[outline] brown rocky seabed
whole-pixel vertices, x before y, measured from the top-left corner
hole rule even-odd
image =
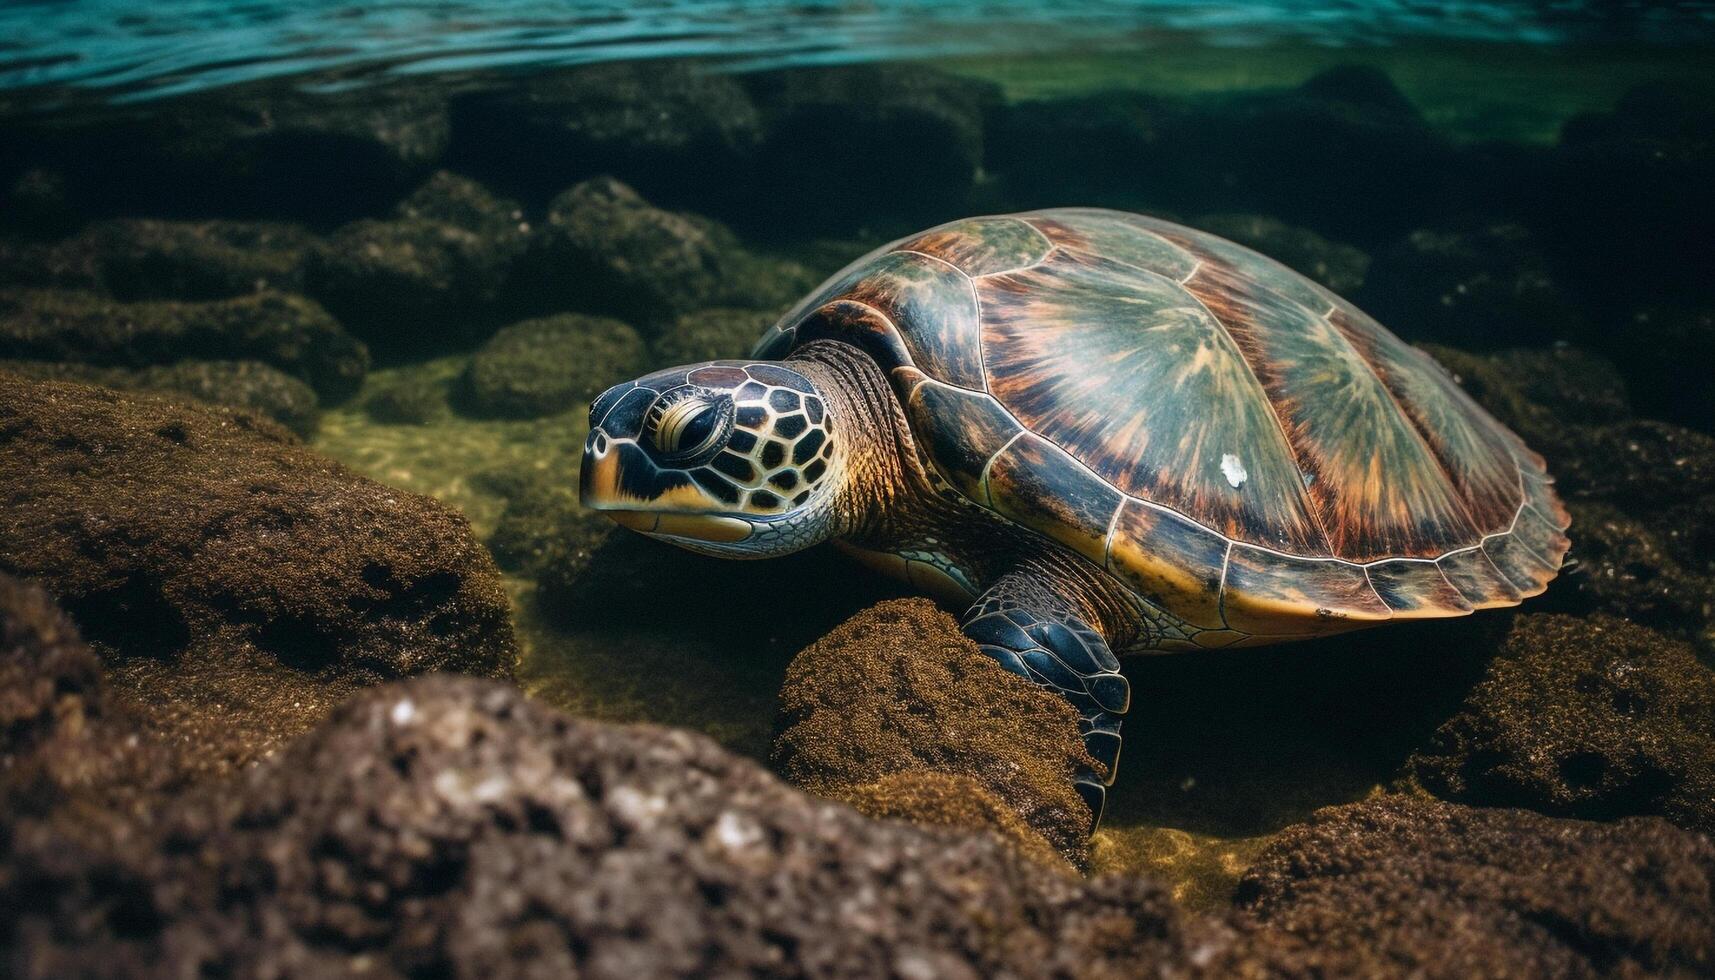
[[[724,76],[676,64],[600,66],[461,91],[383,89],[315,98],[239,88],[144,113],[41,122],[8,115],[0,251],[0,901],[7,972],[18,976],[231,974],[1003,976],[1700,976],[1715,973],[1715,415],[1694,370],[1715,348],[1685,197],[1714,187],[1696,99],[1649,87],[1569,125],[1557,146],[1513,150],[1445,141],[1373,70],[1337,70],[1299,87],[1197,102],[1119,92],[1010,104],[986,84],[910,65]],[[1136,700],[1108,827],[1088,842],[1065,778],[1083,752],[1065,705],[980,658],[946,613],[819,553],[735,567],[620,536],[576,507],[576,453],[590,394],[653,363],[742,353],[748,338],[820,277],[885,236],[962,214],[1074,201],[1177,213],[1293,264],[1432,348],[1478,399],[1547,455],[1574,516],[1575,563],[1545,597],[1515,612],[1379,631],[1303,649],[1128,663]],[[1563,201],[1606,179],[1615,187],[1569,227]],[[125,182],[86,165],[92,139],[121,152]],[[884,149],[872,167],[839,164],[854,138]],[[1294,133],[1263,156],[1234,132]],[[805,590],[788,616],[770,596],[783,580]],[[1627,251],[1642,234],[1684,263]]]

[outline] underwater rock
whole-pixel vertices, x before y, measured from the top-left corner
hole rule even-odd
[[[681,204],[729,201],[748,188],[746,180],[762,138],[761,118],[752,100],[734,76],[679,59],[652,60],[588,65],[550,73],[536,73],[499,87],[456,96],[453,102],[453,144],[450,155],[455,165],[537,203],[577,181],[611,173],[648,195]]]
[[[143,367],[192,359],[261,361],[308,383],[324,401],[335,402],[351,396],[361,384],[369,364],[368,351],[315,302],[292,294],[261,292],[233,299],[204,302],[150,301],[119,303],[86,293],[51,290],[0,290],[0,358],[59,361],[123,367]]]
[[[1582,613],[1605,612],[1678,636],[1686,636],[1715,651],[1715,580],[1706,568],[1687,564],[1652,525],[1672,525],[1690,535],[1713,526],[1709,522],[1679,521],[1676,517],[1645,522],[1603,503],[1573,501],[1569,505],[1576,531],[1574,555],[1577,563],[1538,608]]]
[[[1547,344],[1556,339],[1585,336],[1590,332],[1577,300],[1560,284],[1547,257],[1538,249],[1530,232],[1520,225],[1503,223],[1469,228],[1440,229],[1420,228],[1377,254],[1358,301],[1364,309],[1407,339],[1430,341],[1481,350]]]
[[[115,704],[98,657],[82,639],[75,625],[43,589],[0,572],[0,838],[20,821],[55,815],[64,830],[74,823],[103,833],[156,800],[161,789],[170,788],[174,769],[168,746],[148,736],[121,704]]]
[[[529,229],[517,204],[499,199],[464,178],[441,172],[399,205],[390,220],[364,219],[342,227],[308,255],[305,272],[306,290],[384,358],[412,357],[463,346],[488,335],[514,303],[505,287],[514,262],[525,250]]]
[[[0,360],[0,370],[36,379],[73,381],[115,388],[184,395],[212,404],[256,411],[306,438],[314,431],[320,414],[316,394],[307,384],[268,365],[254,361],[186,361],[137,369],[115,368],[65,362]]]
[[[1524,438],[1527,444],[1549,456],[1552,464],[1581,451],[1584,427],[1623,422],[1632,416],[1628,387],[1611,361],[1579,348],[1568,346],[1515,349],[1479,354],[1434,344],[1419,345],[1451,373],[1462,388],[1492,414]]]
[[[1293,971],[1311,975],[1451,978],[1520,977],[1694,976],[1707,974],[1715,953],[1715,842],[1652,818],[1633,818],[1610,825],[1561,820],[1517,810],[1474,808],[1401,796],[1322,809],[1310,822],[1286,830],[1249,869],[1240,886],[1239,905],[1263,931],[1252,936],[1270,946],[1290,937],[1305,943],[1304,958]]]
[[[652,346],[654,364],[668,366],[713,360],[745,358],[770,326],[779,318],[777,312],[732,308],[713,308],[693,312],[680,317],[653,341]]]
[[[117,693],[180,746],[184,766],[200,772],[228,772],[312,723],[351,689],[388,678],[443,669],[504,676],[515,658],[509,604],[492,562],[461,516],[428,499],[370,482],[298,445],[286,431],[251,414],[94,387],[0,376],[0,495],[0,571],[36,580],[53,593],[108,664]]]
[[[761,195],[754,206],[770,218],[790,217],[796,225],[856,227],[889,215],[916,226],[962,217],[983,158],[984,113],[1001,103],[1001,90],[993,83],[954,75],[924,65],[894,63],[842,65],[755,73],[741,78],[762,111],[766,136],[758,164]]]
[[[537,295],[537,305],[569,307],[584,312],[617,316],[652,336],[678,316],[692,310],[735,303],[760,307],[785,306],[814,284],[807,271],[793,263],[765,259],[747,252],[727,228],[705,217],[657,209],[631,188],[610,177],[599,177],[577,185],[553,198],[545,225],[534,239],[525,289]]]
[[[1319,282],[1340,295],[1354,295],[1363,284],[1371,261],[1367,254],[1353,246],[1331,241],[1307,229],[1296,227],[1264,215],[1226,213],[1206,215],[1191,221],[1191,225],[1256,250]]]
[[[284,223],[221,221],[183,222],[142,219],[120,219],[95,223],[62,242],[13,250],[0,248],[0,274],[8,284],[94,291],[124,301],[147,299],[211,300],[238,296],[263,290],[293,292],[302,289],[301,261],[316,238],[299,226]]]
[[[549,481],[529,481],[506,495],[506,505],[487,543],[497,565],[508,571],[535,577],[552,565],[585,567],[595,548],[617,529],[612,521],[601,514],[585,510],[578,501],[578,488]]]
[[[1648,629],[1606,616],[1525,615],[1516,619],[1511,633],[1464,705],[1407,764],[1407,773],[1434,794],[1473,805],[1524,807],[1557,816],[1610,820],[1625,816],[1659,815],[1689,829],[1715,833],[1715,672],[1700,662],[1689,647]]]
[[[891,773],[871,783],[840,787],[837,798],[866,816],[878,819],[895,819],[926,827],[991,833],[1014,846],[1020,854],[1040,863],[1070,870],[1067,856],[1056,850],[1014,810],[980,782],[968,776],[938,771],[912,769]]]
[[[532,418],[559,413],[588,402],[618,380],[640,374],[647,358],[643,341],[629,325],[613,319],[571,313],[520,322],[501,329],[472,355],[461,380],[457,405],[467,413],[485,417]]]
[[[1580,430],[1581,450],[1556,460],[1554,471],[1564,496],[1570,500],[1595,500],[1614,504],[1638,517],[1715,493],[1715,436],[1646,419]]]
[[[231,86],[140,106],[94,106],[18,123],[7,138],[30,150],[26,167],[58,173],[66,209],[86,218],[144,214],[159,217],[283,218],[328,227],[386,207],[426,175],[446,149],[449,134],[445,97],[437,87],[415,79],[395,84],[372,84],[337,92],[310,92],[294,81],[269,81]]]
[[[391,685],[344,704],[319,730],[225,784],[166,809],[151,826],[72,848],[49,827],[25,827],[6,840],[0,900],[15,910],[1,938],[12,976],[33,977],[99,972],[296,974],[439,973],[474,976],[692,977],[749,974],[829,977],[1134,976],[1141,963],[1190,971],[1218,955],[1157,886],[1124,877],[1089,882],[1045,869],[986,836],[925,831],[805,797],[700,735],[646,727],[616,727],[571,719],[530,700],[509,685],[437,676]]]
[[[843,800],[861,797],[874,802],[876,782],[900,773],[927,772],[969,777],[1013,810],[1027,826],[1077,864],[1086,855],[1089,812],[1071,783],[1079,767],[1092,765],[1078,731],[1076,712],[1054,695],[998,666],[961,633],[955,620],[924,598],[885,602],[855,616],[800,653],[789,668],[780,695],[779,731],[772,764],[787,780],[820,796]]]

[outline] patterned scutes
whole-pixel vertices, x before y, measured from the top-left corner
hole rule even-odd
[[[886,247],[849,268],[781,322],[757,351],[774,358],[817,336],[856,342],[889,371],[911,421],[943,475],[969,497],[1101,563],[1145,599],[1199,628],[1198,645],[1221,646],[1320,634],[1387,619],[1457,615],[1536,594],[1553,578],[1565,554],[1567,520],[1536,455],[1474,403],[1440,367],[1341,299],[1279,264],[1212,236],[1144,217],[1090,208],[958,221]]]

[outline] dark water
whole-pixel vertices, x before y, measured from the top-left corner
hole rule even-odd
[[[1710,649],[1714,568],[1707,487],[1687,476],[1682,497],[1614,490],[1579,451],[1616,425],[1665,426],[1695,442],[1715,430],[1715,282],[1706,222],[1715,212],[1714,6],[1605,3],[928,3],[130,3],[8,3],[0,13],[0,356],[50,373],[67,363],[109,372],[101,383],[140,384],[145,369],[210,360],[260,360],[305,391],[289,406],[243,385],[201,393],[290,417],[315,447],[378,480],[436,496],[463,511],[506,568],[527,650],[520,677],[545,698],[596,717],[687,725],[763,757],[782,671],[796,649],[891,589],[821,553],[783,565],[716,566],[636,543],[614,544],[573,502],[589,395],[654,363],[739,353],[769,319],[847,260],[890,237],[964,215],[1073,204],[1144,210],[1204,227],[1276,257],[1350,297],[1410,341],[1439,346],[1492,401],[1590,500],[1661,540],[1654,557],[1623,554],[1619,542],[1574,547],[1586,568],[1655,581],[1629,593],[1571,573],[1542,608],[1617,614]],[[1408,627],[1381,641],[1340,640],[1310,651],[1151,661],[1129,667],[1142,702],[1101,861],[1170,876],[1193,900],[1219,900],[1246,858],[1283,826],[1387,783],[1474,681],[1493,638],[1478,628]],[[518,413],[486,410],[470,401],[471,356],[507,324],[570,312],[622,320],[601,342],[513,354],[520,379],[570,393]],[[360,342],[372,357],[335,380],[254,339],[243,311],[210,330],[198,311],[282,293],[306,298],[317,331]],[[622,223],[583,226],[571,188],[610,176],[637,191],[670,242]],[[666,582],[693,593],[713,576],[736,598],[664,616],[635,597]],[[783,613],[766,600],[781,574],[802,584],[801,601]],[[538,380],[535,372],[571,358],[589,378]],[[102,343],[41,339],[77,319]],[[165,323],[157,334],[102,331],[117,323]],[[1426,670],[1421,649],[1447,654]]]

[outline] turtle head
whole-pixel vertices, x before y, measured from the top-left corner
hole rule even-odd
[[[582,502],[625,526],[695,551],[726,557],[763,557],[799,550],[835,535],[843,462],[827,395],[800,371],[779,362],[716,361],[661,371],[610,389],[593,402],[580,473]]]

